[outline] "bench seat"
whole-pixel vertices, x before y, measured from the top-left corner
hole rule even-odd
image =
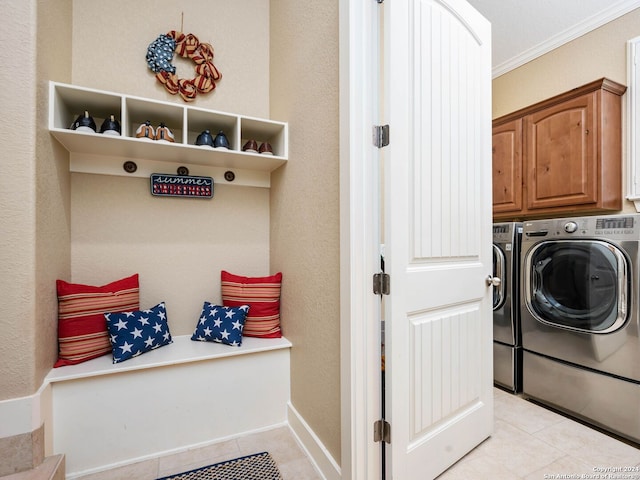
[[[287,420],[287,406],[290,399],[290,342],[286,338],[268,339],[245,337],[240,348],[215,343],[190,341],[190,336],[176,336],[173,343],[118,364],[113,364],[110,354],[80,364],[53,369],[47,377],[51,409],[45,427],[47,454],[65,454],[68,479],[151,458],[173,453],[284,424]]]

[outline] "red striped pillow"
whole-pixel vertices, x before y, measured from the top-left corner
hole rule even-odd
[[[108,334],[104,313],[115,312],[134,311],[139,310],[139,284],[138,273],[128,277],[99,287],[79,284],[73,284],[60,280],[56,281],[58,300],[58,329],[59,357],[54,367],[77,364],[108,353],[112,353],[112,348]]]
[[[247,277],[235,275],[222,270],[221,275],[221,286],[223,305],[230,307],[238,307],[244,305],[250,306],[243,330],[243,336],[267,338],[278,338],[282,336],[280,325],[280,300],[282,273],[278,273],[274,275],[265,277]]]

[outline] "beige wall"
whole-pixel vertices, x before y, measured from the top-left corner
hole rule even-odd
[[[204,301],[220,302],[220,270],[224,269],[243,275],[269,274],[269,189],[215,185],[213,200],[152,197],[149,193],[148,179],[111,176],[73,174],[71,188],[72,281],[81,283],[102,284],[136,272],[140,274],[141,307],[146,308],[165,300],[170,329],[173,335],[191,335]],[[196,35],[200,41],[211,43],[215,51],[214,63],[224,76],[212,93],[199,95],[190,106],[255,116],[269,117],[269,2],[265,0],[248,0],[232,4],[221,0],[200,0],[181,4],[170,0],[134,2],[120,0],[109,3],[109,9],[100,3],[73,1],[73,84],[151,98],[184,105],[181,97],[171,95],[159,84],[145,63],[146,47],[159,35],[174,29],[180,30],[181,15],[184,11],[184,32]],[[174,58],[179,77],[190,78],[194,76],[193,64]]]
[[[269,117],[269,0],[245,0],[234,2],[222,0],[191,0],[187,2],[172,0],[114,0],[107,3],[73,0],[73,84],[94,88],[184,104],[178,96],[170,95],[159,83],[146,65],[145,58],[148,45],[161,34],[180,29],[182,23],[184,32],[196,35],[201,42],[210,43],[214,49],[214,63],[223,76],[214,92],[199,96],[190,105],[237,114]],[[194,64],[176,55],[174,60],[179,78],[194,78]]]
[[[38,40],[36,107],[38,128],[36,158],[36,190],[37,194],[36,213],[36,343],[36,382],[34,387],[38,388],[57,357],[57,299],[54,281],[58,278],[68,278],[70,273],[70,180],[68,154],[48,133],[48,115],[49,79],[69,83],[71,71],[71,0],[56,2],[38,0],[37,30]]]
[[[285,272],[283,296],[283,326],[286,336],[292,340],[292,402],[335,459],[340,463],[340,431],[339,239],[338,30],[338,1],[304,2],[297,0],[271,0],[271,116],[290,122],[290,161],[272,175],[271,209],[271,269]]]
[[[625,85],[627,84],[627,41],[640,35],[640,9],[637,9],[522,66],[494,79],[493,84],[493,118],[497,118],[511,112],[600,78],[605,77]],[[626,194],[626,170],[627,158],[626,151],[623,151],[623,199]],[[623,212],[636,212],[632,202],[624,201]],[[626,98],[623,96],[623,111]],[[623,117],[623,129],[626,122]]]
[[[0,263],[4,272],[0,278],[0,290],[2,297],[0,304],[0,328],[2,339],[0,350],[0,361],[3,366],[0,378],[0,399],[33,393],[34,389],[35,294],[33,287],[35,280],[35,196],[35,143],[25,140],[35,138],[36,133],[35,98],[35,70],[36,48],[35,27],[36,5],[34,1],[24,2],[14,1],[0,31],[2,46],[0,58],[5,66],[2,70],[2,83],[13,87],[0,89],[2,141],[3,156],[0,180],[0,217],[2,228],[0,239]],[[14,81],[20,78],[28,78],[27,82]],[[23,39],[16,43],[14,39]]]
[[[623,84],[627,82],[626,61],[626,41],[640,35],[640,8],[629,13],[522,66],[494,79],[493,84],[493,118],[495,118],[600,78],[605,77]]]
[[[3,27],[0,33],[0,57],[4,66],[0,75],[6,88],[0,90],[2,143],[3,156],[0,179],[0,262],[2,266],[0,314],[0,363],[2,367],[0,378],[0,400],[30,395],[38,389],[55,356],[56,322],[57,304],[54,285],[49,280],[69,271],[68,202],[66,155],[53,145],[47,131],[47,102],[48,92],[45,78],[70,79],[70,1],[57,1],[54,9],[52,2],[13,0],[4,9]]]
[[[213,200],[155,197],[149,194],[149,179],[81,174],[72,174],[72,277],[76,283],[103,284],[134,273],[140,274],[140,302],[142,308],[149,308],[164,300],[169,324],[172,335],[189,335],[193,332],[204,301],[220,302],[220,269],[247,275],[262,275],[269,271],[269,194],[267,189],[216,185]]]

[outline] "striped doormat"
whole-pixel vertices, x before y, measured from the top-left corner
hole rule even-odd
[[[219,463],[186,472],[168,476],[157,480],[283,480],[276,465],[272,458],[268,452],[263,452]]]

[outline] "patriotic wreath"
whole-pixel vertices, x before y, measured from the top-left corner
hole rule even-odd
[[[221,75],[213,63],[214,52],[212,46],[207,43],[201,43],[194,34],[186,34],[173,30],[165,34],[161,34],[148,47],[146,57],[147,65],[154,73],[159,82],[164,85],[167,91],[173,95],[178,94],[187,102],[193,101],[199,93],[207,93],[216,88],[215,82],[221,79]],[[176,67],[170,63],[175,52],[182,57],[191,59],[194,63],[196,76],[191,79],[181,79],[176,74]]]

